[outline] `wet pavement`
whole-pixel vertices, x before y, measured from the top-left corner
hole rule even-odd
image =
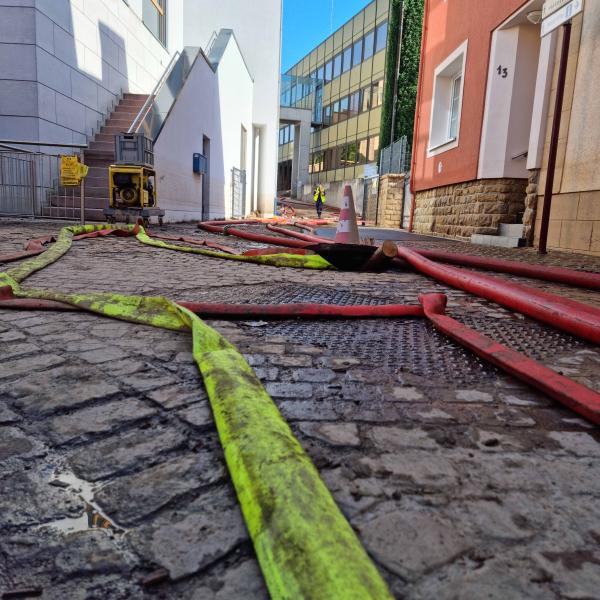
[[[599,598],[600,584],[600,436],[597,429],[553,401],[473,357],[419,319],[371,321],[209,321],[243,352],[309,455],[397,598],[426,599]],[[43,598],[259,599],[268,597],[228,476],[205,391],[191,355],[190,336],[81,313],[4,310],[0,320],[0,592],[25,591]],[[366,273],[314,272],[242,264],[147,247],[132,239],[93,239],[76,242],[64,258],[27,279],[24,286],[69,291],[94,290],[167,296],[172,299],[223,302],[328,302],[342,304],[415,303],[419,292],[445,291],[450,315],[600,392],[600,349],[490,303],[411,272]],[[572,254],[551,253],[541,258],[531,250],[494,249],[438,239],[431,241],[416,238],[403,244],[600,271],[599,259]],[[18,249],[23,241],[59,231],[59,223],[0,222],[0,252]],[[599,293],[502,275],[600,307]],[[188,225],[170,226],[166,231],[223,242]],[[228,246],[256,247],[227,237]]]

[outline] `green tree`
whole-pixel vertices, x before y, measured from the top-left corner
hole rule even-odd
[[[390,12],[386,61],[384,97],[380,135],[380,148],[386,147],[392,142],[406,135],[408,139],[408,146],[412,149],[414,120],[418,82],[424,0],[390,0]],[[397,86],[396,108],[394,132],[391,131],[394,99],[394,82],[396,74],[396,65],[399,43],[401,43],[400,64]],[[404,15],[402,30],[402,41],[399,41],[403,7]]]

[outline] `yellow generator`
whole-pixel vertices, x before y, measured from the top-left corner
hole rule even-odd
[[[128,223],[132,220],[142,217],[144,225],[148,225],[151,217],[158,216],[158,223],[162,227],[164,212],[158,206],[156,188],[156,174],[153,167],[153,157],[152,142],[142,134],[116,134],[116,154],[117,164],[109,166],[109,207],[104,212],[108,222],[124,221]]]

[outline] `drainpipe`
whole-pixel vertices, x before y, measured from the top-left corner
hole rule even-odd
[[[390,137],[390,142],[391,146],[390,151],[390,159],[389,172],[391,173],[392,162],[393,158],[393,148],[395,133],[396,112],[397,102],[398,83],[400,68],[400,64],[402,49],[402,47],[405,9],[404,0],[401,0],[398,39],[396,61],[396,66],[394,80],[394,88],[392,110],[392,115]]]
[[[547,254],[547,240],[556,167],[556,162],[560,131],[565,85],[571,34],[571,24],[570,22],[563,25],[563,37],[555,103],[548,162],[543,208],[542,212],[539,245],[538,250],[539,254]]]
[[[420,103],[422,96],[423,74],[422,68],[428,27],[429,0],[425,0],[422,37],[421,41],[419,79],[416,102],[417,110],[413,134],[412,157],[410,175],[411,207],[408,231],[413,232],[413,224],[416,198],[414,186],[414,182],[416,169],[416,155],[415,148],[417,140],[417,135],[420,122],[420,114],[421,112]]]
[[[396,115],[397,93],[401,54],[402,50],[402,44],[405,9],[404,0],[401,0],[397,47],[395,71],[394,76],[393,93],[392,116],[390,131],[390,154],[388,176],[391,172],[392,163],[393,157],[394,139]],[[381,174],[378,183],[376,206],[375,226],[379,224],[379,206],[381,182]],[[402,227],[402,216],[400,224]]]

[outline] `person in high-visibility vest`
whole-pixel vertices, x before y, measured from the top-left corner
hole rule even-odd
[[[319,185],[317,185],[313,197],[315,204],[318,217],[320,219],[321,215],[323,205],[326,201],[326,195],[324,189]]]

